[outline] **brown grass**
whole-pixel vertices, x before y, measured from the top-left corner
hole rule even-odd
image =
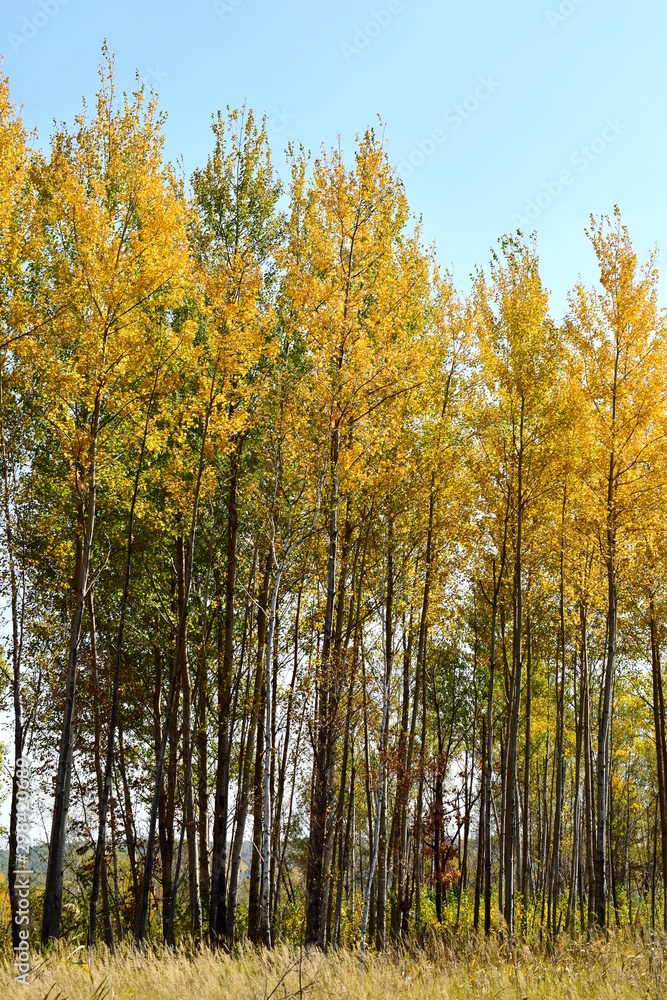
[[[171,1000],[285,1000],[289,998],[365,1000],[458,1000],[487,997],[496,1000],[575,1000],[667,997],[663,966],[665,939],[645,944],[639,939],[614,937],[607,941],[562,943],[555,958],[533,954],[519,947],[512,958],[497,946],[459,945],[457,950],[433,941],[427,949],[408,954],[368,955],[362,973],[358,953],[299,953],[280,946],[271,955],[248,949],[236,959],[205,950],[198,953],[157,951],[143,953],[127,949],[114,958],[101,949],[90,956],[84,949],[62,946],[45,961],[34,956],[29,986],[14,982],[14,968],[7,963],[0,967],[0,997],[4,1000]]]

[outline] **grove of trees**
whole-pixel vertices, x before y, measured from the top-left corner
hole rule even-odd
[[[667,468],[667,318],[658,305],[657,256],[640,266],[618,209],[591,220],[586,234],[600,275],[595,287],[574,284],[563,321],[552,318],[534,235],[506,235],[463,295],[426,245],[380,137],[371,129],[359,137],[350,163],[339,146],[315,156],[290,145],[284,182],[274,165],[265,126],[247,107],[214,116],[209,160],[186,181],[164,160],[164,114],[142,87],[121,95],[105,49],[96,100],[40,150],[10,99],[8,79],[0,76],[0,432],[3,607],[7,610],[1,671],[4,717],[13,721],[13,760],[29,757],[45,823],[45,877],[32,894],[33,934],[44,943],[68,933],[89,941],[202,939],[227,948],[242,937],[267,946],[282,938],[326,948],[360,943],[381,949],[439,926],[553,941],[560,934],[594,934],[612,924],[667,925],[667,745],[661,657],[667,645],[667,525],[663,513]],[[17,770],[11,784],[8,879],[11,913],[17,914]]]

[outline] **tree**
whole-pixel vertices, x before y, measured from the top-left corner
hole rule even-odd
[[[593,440],[592,460],[587,483],[596,518],[598,546],[607,575],[606,640],[602,703],[598,733],[595,870],[595,910],[598,926],[606,927],[609,758],[612,692],[616,662],[619,588],[635,528],[634,518],[642,488],[641,467],[649,461],[657,440],[657,409],[661,402],[657,378],[664,353],[664,326],[657,308],[657,272],[653,255],[639,274],[629,234],[616,207],[612,221],[608,217],[592,218],[588,233],[600,270],[600,289],[586,290],[580,283],[570,297],[572,340],[580,356],[580,380],[588,401]]]
[[[153,98],[146,104],[142,89],[117,102],[112,59],[104,52],[95,116],[90,119],[85,105],[72,132],[60,130],[53,136],[51,154],[39,180],[48,262],[49,299],[41,337],[31,358],[43,381],[44,415],[56,445],[68,465],[76,518],[73,545],[75,551],[73,581],[74,599],[65,684],[65,701],[47,871],[42,931],[43,942],[59,935],[62,900],[64,859],[71,782],[74,705],[82,619],[88,591],[99,476],[105,460],[104,445],[109,432],[124,414],[133,375],[144,362],[147,339],[145,308],[180,283],[187,260],[182,203],[173,174],[162,162],[162,117]]]

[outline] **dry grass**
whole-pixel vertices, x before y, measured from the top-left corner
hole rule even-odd
[[[115,958],[100,950],[90,957],[85,950],[64,946],[44,961],[35,961],[28,986],[14,982],[14,968],[7,964],[0,966],[0,997],[4,1000],[139,1000],[270,1000],[304,997],[315,1000],[393,1000],[398,997],[413,1000],[460,1000],[474,998],[549,1000],[596,998],[667,998],[663,961],[664,939],[647,946],[638,939],[617,937],[604,942],[561,944],[556,959],[519,949],[512,960],[501,948],[470,946],[456,950],[434,943],[423,951],[403,955],[367,956],[362,974],[358,953],[348,952],[338,954],[300,953],[279,947],[272,955],[248,950],[236,959],[206,951],[198,953],[140,952],[127,950]]]

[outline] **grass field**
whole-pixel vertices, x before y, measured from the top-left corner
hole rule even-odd
[[[197,953],[139,952],[128,949],[114,958],[101,950],[90,955],[82,948],[63,946],[45,960],[33,955],[33,968],[28,986],[14,980],[15,970],[6,961],[0,969],[0,996],[5,1000],[140,1000],[261,1000],[295,998],[390,1000],[397,997],[419,1000],[482,998],[523,1000],[583,998],[659,998],[667,996],[664,963],[665,939],[648,940],[619,936],[588,943],[562,942],[555,957],[531,953],[519,946],[512,957],[501,947],[458,946],[457,950],[435,942],[419,952],[381,956],[367,955],[362,973],[358,953],[301,953],[278,947],[271,955],[250,950],[234,958],[205,951]]]

